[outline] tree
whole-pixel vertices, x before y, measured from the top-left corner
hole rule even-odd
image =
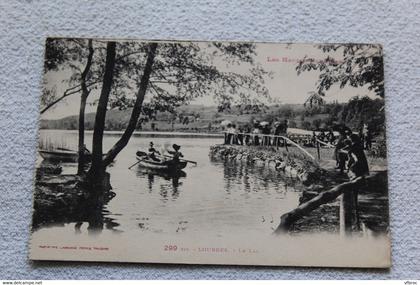
[[[296,128],[297,126],[296,122],[293,120],[289,120],[289,122],[288,126],[292,128]]]
[[[74,39],[61,39],[47,38],[46,45],[45,62],[44,64],[46,73],[63,69],[70,68],[72,72],[72,75],[68,82],[72,87],[67,88],[61,96],[57,97],[56,88],[55,84],[51,89],[45,88],[41,99],[42,108],[41,113],[42,114],[62,100],[71,95],[80,93],[81,97],[79,113],[79,127],[78,150],[79,154],[78,165],[78,174],[82,174],[85,163],[84,152],[85,154],[84,141],[84,117],[87,99],[91,91],[90,87],[99,82],[92,77],[91,69],[93,62],[94,48],[93,50],[92,40]],[[86,63],[83,62],[86,57]],[[82,65],[85,68],[81,69]]]
[[[100,97],[98,103],[97,110],[95,116],[94,130],[92,144],[92,162],[89,174],[90,181],[95,186],[102,184],[104,176],[105,169],[102,156],[103,143],[103,135],[105,123],[105,119],[109,98],[113,81],[116,50],[116,43],[111,41],[107,43],[106,50],[106,54],[105,69]]]
[[[341,121],[352,128],[357,130],[365,124],[367,124],[371,132],[375,134],[378,134],[385,131],[384,126],[385,119],[385,115],[383,111],[384,104],[383,100],[378,98],[374,100],[366,96],[362,97],[355,97],[350,100],[343,108],[340,117]]]
[[[344,88],[347,85],[354,87],[367,86],[369,90],[373,90],[379,97],[384,98],[384,85],[383,54],[381,45],[366,44],[333,44],[329,45],[319,45],[318,48],[328,55],[324,60],[317,61],[310,58],[305,58],[301,60],[296,68],[298,75],[304,72],[316,70],[320,71],[319,79],[317,84],[318,94],[323,96],[325,90],[329,90],[334,84],[339,84],[340,88]],[[329,55],[334,53],[343,58],[341,59],[335,59]]]
[[[320,128],[322,121],[320,119],[317,119],[313,120],[312,124],[314,129],[317,130]]]
[[[198,43],[114,42],[108,42],[106,46],[106,58],[101,92],[96,114],[92,150],[92,163],[88,177],[96,183],[101,183],[106,168],[127,144],[135,128],[141,114],[151,117],[159,111],[171,111],[199,96],[213,95],[214,99],[220,103],[234,101],[234,97],[239,97],[239,100],[251,100],[252,96],[262,98],[269,98],[268,90],[263,86],[264,77],[269,74],[254,62],[255,48],[254,44],[232,43]],[[121,137],[102,159],[102,142],[104,122],[108,105],[121,108],[132,107],[132,112],[126,129]],[[215,65],[215,59],[222,60],[228,65],[245,64],[249,66],[248,73],[237,73],[223,70]],[[132,99],[132,82],[137,86],[136,96]],[[115,75],[119,77],[118,86],[115,85]],[[114,87],[115,96],[109,97]],[[150,99],[143,103],[147,93]]]
[[[91,38],[88,42],[88,49],[89,51],[87,61],[85,67],[82,72],[80,76],[81,94],[81,99],[79,111],[79,122],[78,133],[79,137],[78,142],[78,149],[79,153],[78,164],[78,174],[82,174],[84,170],[85,160],[85,147],[84,140],[85,122],[85,118],[84,118],[86,106],[87,99],[91,91],[88,89],[87,82],[88,77],[92,64],[94,51]]]
[[[254,62],[255,52],[255,45],[250,43],[213,43],[114,41],[91,40],[92,48],[86,48],[87,40],[69,39],[51,39],[47,47],[46,64],[52,71],[60,66],[70,68],[72,75],[67,81],[70,86],[61,97],[43,101],[55,104],[67,96],[78,93],[87,94],[93,89],[100,91],[95,117],[92,147],[92,163],[86,178],[95,184],[102,182],[107,167],[127,144],[135,128],[139,126],[140,121],[156,118],[158,112],[175,112],[176,108],[200,96],[212,96],[219,105],[255,102],[259,103],[263,100],[269,98],[268,90],[264,87],[264,78],[272,75],[263,70],[261,66]],[[130,118],[120,139],[104,155],[102,143],[107,110],[112,108],[125,109],[131,108]],[[226,67],[242,65],[241,72],[234,72]],[[84,49],[76,45],[79,41],[84,43]],[[78,115],[84,114],[83,102]],[[90,53],[94,54],[88,65]],[[43,92],[50,95],[55,92]],[[79,124],[79,130],[84,128]],[[49,99],[54,96],[45,96]]]
[[[311,126],[311,123],[308,121],[304,120],[303,122],[302,120],[302,128],[308,130],[310,130]]]

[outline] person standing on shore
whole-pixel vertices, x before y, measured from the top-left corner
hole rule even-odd
[[[245,128],[245,134],[246,132],[245,139],[245,145],[250,145],[252,144],[251,139],[251,134],[250,136],[251,130],[251,128],[249,124],[247,124]]]
[[[369,128],[366,133],[365,142],[365,148],[366,150],[370,150],[372,147],[372,133]]]
[[[263,145],[265,146],[269,146],[270,144],[270,136],[269,138],[270,132],[270,128],[268,124],[267,124],[265,125],[264,125],[262,130],[263,138]]]
[[[233,133],[231,144],[236,144],[234,145],[238,144],[238,139],[237,134],[238,136],[238,130],[236,129],[236,125],[234,124],[232,124],[232,135]]]
[[[274,139],[274,146],[278,147],[280,143],[280,138],[276,136],[280,136],[280,135],[282,131],[282,124],[280,122],[276,122],[275,125],[275,129],[274,134],[276,137]]]
[[[346,148],[346,139],[347,139],[346,135],[344,131],[340,131],[340,134],[338,140],[336,144],[334,153],[335,155],[337,169],[339,169],[341,174],[343,174],[344,173],[346,161],[348,160],[348,156],[346,152],[344,152],[344,148]]]
[[[351,135],[350,136],[351,144],[348,153],[348,155],[352,157],[353,158],[353,162],[349,165],[349,169],[354,173],[355,178],[369,175],[369,168],[366,156],[364,152],[363,146],[359,136],[357,134],[353,134]]]
[[[232,126],[232,124],[228,124],[227,126],[226,135],[226,139],[225,144],[232,144],[233,142],[233,138],[235,130],[234,129]]]
[[[255,127],[254,128],[252,134],[253,132],[253,141],[254,145],[258,146],[259,144],[260,146],[260,141],[259,134],[261,134],[260,126],[257,124],[253,126]]]
[[[240,125],[238,128],[237,136],[237,140],[238,144],[243,145],[244,143],[244,133],[243,133],[244,131],[242,127]]]
[[[330,129],[327,135],[327,139],[330,144],[333,145],[335,141],[335,136],[332,130]]]

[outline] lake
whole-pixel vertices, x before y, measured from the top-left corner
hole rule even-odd
[[[172,235],[210,234],[220,237],[227,233],[237,232],[262,235],[270,235],[277,226],[282,214],[291,210],[298,205],[299,187],[289,180],[284,181],[277,171],[262,167],[248,166],[243,163],[216,161],[209,157],[209,146],[222,143],[224,138],[182,137],[173,136],[167,137],[151,137],[149,133],[146,138],[144,135],[134,135],[127,146],[117,157],[114,163],[107,170],[110,174],[111,184],[116,195],[102,209],[103,218],[111,222],[102,230],[103,234],[108,231],[117,234],[132,232],[164,233]],[[130,171],[128,167],[136,162],[135,154],[137,150],[147,151],[148,145],[153,140],[156,149],[170,146],[175,143],[181,146],[181,151],[186,159],[196,161],[198,165],[188,164],[184,170],[185,174],[177,177],[170,177],[151,172],[139,166],[134,166]],[[40,140],[46,140],[77,149],[77,131],[40,130]],[[87,223],[78,223],[52,223],[37,229],[36,232],[43,235],[60,233],[69,234],[86,231]],[[120,134],[112,133],[104,135],[104,150],[108,150],[119,138]],[[63,174],[74,174],[77,170],[77,164],[68,163],[63,165]],[[86,133],[86,143],[89,149],[92,139],[92,133]],[[38,157],[38,164],[43,159]]]

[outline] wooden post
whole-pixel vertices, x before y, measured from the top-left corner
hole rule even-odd
[[[321,160],[320,149],[320,144],[318,140],[316,144],[317,146],[317,150],[318,160]]]
[[[345,232],[348,233],[352,231],[352,227],[354,223],[355,219],[354,218],[354,198],[353,191],[351,191],[343,193],[343,197],[344,223]]]
[[[360,225],[359,224],[358,211],[358,207],[357,203],[358,199],[358,189],[356,188],[352,191],[343,193],[343,199],[344,221],[344,228],[346,233],[350,233],[353,229],[354,228],[359,229]]]

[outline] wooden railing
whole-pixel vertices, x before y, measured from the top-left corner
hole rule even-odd
[[[310,200],[302,204],[295,209],[281,216],[281,221],[274,233],[277,234],[288,232],[292,225],[299,220],[309,215],[314,210],[325,204],[332,202],[342,194],[342,199],[340,213],[340,224],[343,224],[345,233],[351,231],[353,225],[359,222],[357,216],[357,206],[355,203],[354,195],[358,195],[357,190],[367,184],[367,180],[372,179],[371,177],[366,178],[364,177],[359,177],[351,181],[340,184],[329,190],[322,192]]]

